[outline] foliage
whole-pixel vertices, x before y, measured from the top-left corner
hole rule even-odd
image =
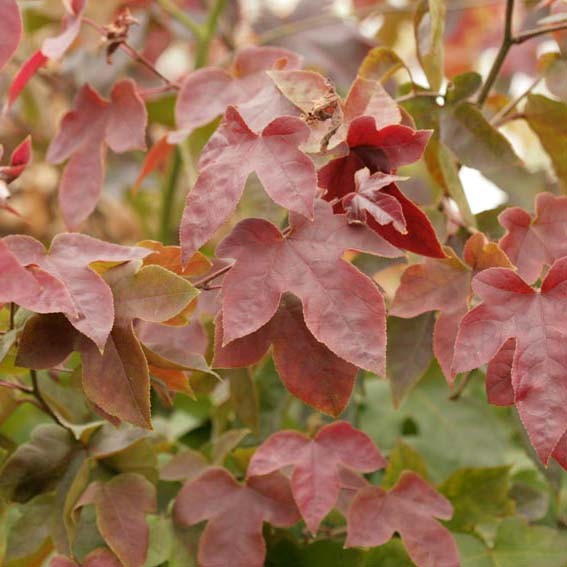
[[[352,0],[347,17],[330,1],[298,0],[281,13],[260,1],[251,13],[247,1],[139,0],[20,2],[0,0],[0,91],[4,104],[0,129],[0,562],[8,567],[302,567],[402,567],[567,566],[567,262],[566,129],[567,9],[563,1],[494,3]],[[476,169],[487,188],[492,181],[504,192],[508,205],[477,212],[464,168]],[[487,73],[474,64],[490,48],[494,58]],[[528,89],[517,91],[517,74],[530,77]],[[550,38],[537,61],[537,43]]]

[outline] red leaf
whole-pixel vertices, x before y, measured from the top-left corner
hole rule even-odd
[[[366,223],[368,214],[380,225],[386,225],[391,223],[396,230],[401,233],[407,233],[406,222],[400,202],[394,197],[380,190],[396,181],[405,179],[404,178],[380,172],[370,175],[368,168],[363,168],[355,173],[356,192],[347,194],[342,200],[342,206],[346,213],[349,222],[357,222]]]
[[[62,177],[59,192],[59,201],[62,214],[68,228],[76,229],[93,211],[100,195],[104,178],[106,146],[119,153],[130,150],[146,148],[144,139],[147,116],[144,103],[137,93],[135,84],[128,79],[116,83],[112,91],[110,101],[103,99],[88,84],[82,87],[74,101],[74,109],[66,114],[62,120],[60,130],[49,146],[47,154],[47,161],[57,164],[69,160]]]
[[[250,567],[263,567],[266,553],[266,547],[262,533],[263,522],[268,522],[275,527],[289,527],[299,521],[299,516],[290,491],[289,482],[284,476],[277,473],[264,477],[248,479],[245,485],[238,484],[226,469],[212,468],[196,479],[185,484],[176,499],[173,510],[175,520],[184,525],[193,525],[203,521],[208,521],[200,540],[198,559],[201,567],[210,567],[234,565]]]
[[[22,33],[22,22],[18,6],[16,0],[0,0],[0,69],[7,63],[19,45]]]
[[[329,349],[315,339],[304,324],[301,303],[290,294],[284,296],[278,310],[272,319],[257,331],[247,336],[233,341],[226,346],[222,347],[223,331],[222,315],[217,316],[215,328],[215,356],[212,367],[229,368],[244,367],[258,362],[265,354],[272,343],[274,362],[282,380],[289,391],[304,402],[321,411],[336,417],[343,411],[349,401],[357,371],[356,367],[333,354]]]
[[[500,245],[512,261],[518,268],[518,274],[531,284],[539,278],[543,267],[552,265],[554,261],[567,255],[567,197],[557,197],[548,193],[541,193],[536,196],[535,207],[535,214],[533,218],[524,210],[518,207],[508,208],[499,215],[499,222],[508,231],[500,241]]]
[[[356,191],[355,175],[357,171],[366,167],[372,175],[378,172],[392,174],[398,166],[411,163],[420,158],[430,137],[430,131],[422,130],[416,131],[403,125],[392,125],[377,129],[374,117],[362,116],[353,120],[349,127],[347,141],[350,151],[348,155],[333,160],[318,171],[319,185],[326,190],[325,199],[332,202]],[[390,196],[399,201],[406,223],[407,234],[402,234],[390,224],[383,226],[373,218],[368,219],[369,226],[394,245],[426,256],[444,258],[445,254],[430,222],[424,212],[410,200],[393,183],[381,189],[381,194]],[[343,207],[341,202],[334,207],[336,212],[343,212]]]
[[[104,483],[99,481],[90,484],[77,503],[77,508],[91,503],[95,505],[97,526],[102,537],[125,567],[142,567],[146,559],[149,542],[149,530],[145,518],[145,514],[155,512],[157,506],[156,502],[155,487],[141,475],[130,473],[114,476],[110,481]],[[101,567],[106,563],[98,562]]]
[[[10,158],[10,164],[7,166],[0,166],[0,180],[8,184],[12,182],[20,176],[29,164],[31,160],[31,137],[27,136],[14,150]]]
[[[220,126],[203,151],[199,162],[200,174],[194,187],[187,198],[181,228],[181,242],[185,262],[199,247],[203,245],[233,212],[242,194],[248,176],[255,171],[266,191],[277,204],[308,217],[312,216],[316,185],[315,169],[311,160],[297,148],[309,137],[309,128],[300,119],[292,117],[276,118],[258,134],[249,129],[242,117],[234,107],[229,107]]]
[[[99,548],[89,553],[85,558],[82,567],[122,567],[122,565],[113,553],[107,549]],[[50,563],[50,567],[79,567],[79,564],[69,558],[61,556],[57,556],[52,559]]]
[[[162,166],[171,154],[173,150],[174,146],[169,143],[167,138],[165,135],[153,145],[144,157],[142,168],[132,188],[132,194],[136,194],[145,178]]]
[[[405,271],[395,297],[390,313],[396,317],[411,318],[429,311],[440,311],[434,330],[434,352],[447,379],[451,380],[451,366],[455,339],[457,334],[459,322],[466,312],[471,294],[471,281],[474,274],[488,267],[511,267],[510,262],[497,244],[488,242],[482,233],[475,233],[466,243],[463,252],[466,265],[450,251],[446,260],[426,259],[424,263],[410,266]]]
[[[533,289],[512,270],[503,268],[491,268],[477,275],[472,282],[473,290],[484,302],[471,311],[462,319],[455,346],[454,373],[467,371],[487,363],[493,359],[509,339],[516,339],[511,375],[515,404],[533,445],[542,460],[545,464],[567,429],[567,357],[564,347],[567,329],[564,323],[567,312],[566,304],[567,290],[567,258],[555,262],[544,280],[540,291]]]
[[[264,325],[274,316],[284,292],[290,292],[301,299],[306,326],[315,338],[340,357],[357,366],[382,374],[384,369],[385,329],[385,312],[383,299],[374,283],[367,277],[341,258],[346,248],[394,258],[402,254],[366,227],[359,225],[349,225],[343,215],[333,215],[330,206],[322,201],[316,201],[315,221],[310,221],[297,214],[290,214],[290,232],[286,237],[272,224],[262,219],[247,219],[238,224],[233,231],[218,247],[217,256],[236,259],[236,263],[224,278],[222,292],[222,305],[224,330],[223,347],[236,339],[249,335]]]
[[[55,37],[45,39],[40,50],[33,53],[31,57],[25,61],[12,82],[9,88],[8,95],[8,100],[6,106],[8,108],[12,105],[26,85],[39,69],[46,64],[48,60],[57,60],[61,58],[69,48],[75,40],[79,33],[81,25],[81,18],[86,4],[86,0],[76,0],[73,2],[62,2],[67,12],[64,18],[63,25],[63,30],[61,34]]]
[[[59,283],[69,300],[67,308],[63,311],[71,323],[77,330],[93,340],[99,348],[103,348],[114,321],[114,310],[112,294],[105,281],[88,266],[97,261],[110,261],[121,262],[142,258],[148,254],[148,250],[142,248],[121,246],[104,242],[85,235],[73,233],[66,233],[55,236],[48,252],[38,241],[28,236],[12,234],[3,240],[11,252],[22,266],[38,266],[33,270],[41,285],[48,284],[53,285]],[[47,295],[36,298],[34,307],[28,307],[37,312],[53,312],[53,306],[45,304],[53,299]]]
[[[179,131],[170,135],[169,142],[174,143],[181,141],[196,128],[207,124],[224,113],[228,106],[248,103],[264,89],[271,88],[277,94],[272,82],[265,71],[275,67],[291,69],[298,68],[301,64],[301,57],[285,49],[270,47],[247,47],[237,52],[231,71],[227,72],[219,68],[211,67],[200,69],[190,74],[184,82],[178,96],[175,109],[176,123]],[[269,119],[265,124],[249,123],[251,128],[261,129],[279,113],[265,112]]]
[[[415,473],[405,471],[394,488],[388,492],[379,487],[371,486],[361,489],[355,497],[350,507],[347,519],[348,529],[345,547],[353,547],[357,546],[372,547],[383,545],[391,539],[395,532],[399,533],[411,558],[418,567],[459,567],[460,563],[457,547],[452,534],[435,519],[447,520],[451,518],[453,512],[451,504]]]
[[[321,428],[313,440],[300,433],[289,431],[275,433],[259,447],[251,459],[248,469],[248,477],[268,474],[289,466],[293,466],[291,485],[294,499],[310,531],[315,534],[321,522],[337,503],[341,483],[339,474],[342,467],[368,473],[384,467],[387,463],[380,452],[369,437],[346,422],[335,422]]]

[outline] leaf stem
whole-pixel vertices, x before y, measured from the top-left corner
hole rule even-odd
[[[39,387],[36,370],[30,370],[30,375],[32,383],[32,393],[36,399],[41,409],[47,414],[59,425],[64,428],[68,429],[66,425],[61,421],[54,411],[53,411],[44,398]]]
[[[165,244],[172,244],[172,231],[171,222],[174,205],[176,189],[178,183],[181,170],[181,156],[179,148],[175,147],[173,153],[172,161],[162,194],[161,212],[159,234],[159,239]]]
[[[194,287],[201,289],[209,289],[208,284],[213,280],[219,277],[229,271],[233,267],[232,263],[223,267],[198,281],[193,283]]]
[[[12,302],[10,303],[9,322],[9,330],[13,330],[14,329],[15,321],[15,314],[16,308],[15,304]]]
[[[195,68],[198,69],[207,65],[211,40],[212,40],[217,28],[219,19],[226,5],[226,0],[215,0],[215,1],[209,13],[207,21],[205,25],[203,34],[198,42],[197,50],[195,60]]]
[[[20,391],[27,394],[33,394],[33,390],[24,385],[4,380],[0,379],[0,387],[3,387],[11,389]]]

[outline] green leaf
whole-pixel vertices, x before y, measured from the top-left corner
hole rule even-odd
[[[566,132],[567,116],[567,104],[552,100],[542,95],[532,94],[528,96],[524,112],[530,126],[538,137],[542,145],[550,157],[555,171],[563,188],[563,192],[567,191],[567,136]]]
[[[482,83],[482,78],[480,74],[471,71],[460,74],[452,78],[447,87],[446,96],[446,103],[449,104],[455,103],[470,98],[480,87]]]
[[[391,387],[394,405],[398,406],[420,380],[427,370],[433,357],[432,342],[433,336],[434,314],[430,312],[411,319],[405,319],[389,316],[387,323],[387,373]]]
[[[148,553],[144,567],[156,567],[168,561],[172,553],[173,539],[171,520],[162,516],[151,515],[146,518],[149,526],[149,540]]]
[[[411,77],[410,70],[396,52],[386,47],[375,47],[368,52],[361,64],[358,71],[358,75],[369,80],[375,80],[382,83],[386,82],[393,75],[402,68],[406,70]]]
[[[471,468],[458,470],[454,473],[439,487],[439,491],[447,497],[453,505],[454,511],[453,518],[446,524],[450,529],[458,531],[471,531],[478,524],[493,518],[513,515],[515,511],[514,501],[509,497],[510,481],[508,467],[495,467],[491,468]]]
[[[367,553],[364,558],[363,567],[415,567],[415,564],[412,562],[407,553],[404,546],[399,539],[392,539],[386,544],[372,550]]]
[[[414,28],[418,58],[427,77],[431,89],[437,91],[440,89],[443,79],[444,73],[444,63],[443,40],[446,8],[445,0],[422,0],[417,6],[414,22]]]
[[[249,369],[232,369],[223,371],[223,376],[228,376],[230,388],[231,403],[234,411],[238,419],[247,427],[256,434],[259,430],[260,414],[260,408],[257,390],[253,379]]]
[[[543,526],[529,526],[518,518],[511,518],[503,521],[499,528],[494,546],[490,548],[485,546],[481,541],[472,536],[456,534],[456,538],[461,556],[461,567],[565,567],[567,559],[567,534]]]
[[[478,170],[486,177],[509,194],[511,202],[529,209],[532,207],[534,195],[545,188],[543,176],[528,172],[507,139],[487,121],[482,112],[471,103],[463,102],[454,105],[448,105],[440,114],[441,141],[449,147],[462,164]]]
[[[405,471],[413,471],[426,480],[428,479],[427,466],[422,457],[413,449],[408,445],[401,441],[393,448],[388,457],[388,465],[385,471],[383,480],[381,484],[384,488],[389,489],[393,487],[397,482],[401,474]]]
[[[62,427],[51,424],[44,424],[34,429],[30,442],[20,446],[6,461],[0,471],[0,491],[13,500],[20,502],[25,502],[37,494],[51,490],[67,469],[71,455],[76,446],[72,435]]]
[[[364,554],[360,550],[352,549],[344,549],[341,543],[328,540],[323,540],[304,546],[300,546],[288,539],[282,539],[274,545],[269,547],[265,567],[272,567],[363,567]]]
[[[400,437],[425,459],[432,479],[440,483],[458,467],[497,466],[508,464],[507,452],[513,449],[512,430],[501,417],[507,414],[507,408],[495,408],[486,403],[482,388],[475,389],[471,382],[464,394],[456,401],[448,400],[450,391],[435,362],[424,378],[397,410],[392,408],[388,384],[383,380],[365,380],[366,397],[360,411],[360,427],[371,436],[380,448],[386,451],[394,446]]]

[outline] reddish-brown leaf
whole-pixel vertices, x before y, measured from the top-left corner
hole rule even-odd
[[[272,343],[275,367],[287,389],[305,403],[323,412],[336,417],[344,410],[350,398],[354,384],[357,368],[334,354],[324,345],[315,339],[305,325],[300,301],[290,294],[283,296],[277,312],[271,320],[252,334],[235,340],[223,347],[223,329],[222,314],[217,317],[215,328],[215,356],[212,367],[227,368],[244,367],[258,362],[265,354]]]
[[[460,320],[466,312],[471,292],[471,281],[473,276],[480,271],[489,267],[511,267],[510,262],[497,244],[488,242],[482,233],[475,233],[466,243],[463,252],[465,264],[449,249],[447,259],[441,260],[427,258],[424,263],[410,266],[404,272],[391,309],[391,314],[398,317],[411,318],[429,311],[440,311],[434,330],[434,352],[447,379],[451,379],[451,365],[453,358],[453,350]]]
[[[383,374],[385,358],[385,310],[382,296],[371,280],[342,258],[344,250],[351,249],[388,257],[397,257],[402,253],[363,225],[349,225],[344,215],[333,215],[331,207],[323,201],[318,200],[314,222],[294,213],[290,215],[290,232],[285,236],[272,224],[265,220],[249,219],[242,221],[220,245],[216,253],[221,257],[237,260],[224,279],[222,288],[223,334],[223,346],[252,333],[267,323],[277,311],[282,295],[288,291],[301,299],[306,326],[316,339],[324,344],[338,356],[354,365]]]
[[[145,514],[154,512],[157,506],[156,502],[155,487],[146,479],[140,475],[131,473],[125,473],[114,477],[108,482],[97,481],[89,485],[77,504],[77,508],[89,504],[95,504],[97,526],[104,540],[116,555],[124,567],[143,567],[145,562],[149,543],[149,529],[145,519]]]
[[[453,373],[469,371],[491,361],[505,344],[510,349],[509,339],[516,339],[511,372],[511,378],[515,404],[532,443],[545,464],[567,430],[567,358],[564,346],[567,332],[565,323],[567,312],[567,258],[555,262],[543,282],[541,290],[533,289],[512,270],[503,268],[491,268],[477,275],[472,282],[473,290],[484,302],[471,311],[462,319],[455,347]]]
[[[418,567],[460,567],[459,555],[455,541],[449,531],[435,519],[447,520],[451,518],[453,511],[450,502],[414,473],[405,471],[391,491],[387,492],[380,487],[370,486],[361,489],[352,501],[347,517],[348,531],[345,547],[375,547],[387,543],[393,536],[395,532],[399,533],[410,556]]]
[[[321,522],[337,503],[340,487],[340,472],[342,467],[366,473],[385,467],[386,462],[380,452],[369,437],[346,422],[335,422],[321,428],[315,437],[311,439],[300,433],[289,431],[275,433],[257,449],[249,464],[248,477],[269,474],[286,467],[293,466],[291,485],[294,499],[310,531],[315,535]]]
[[[0,0],[0,69],[7,63],[19,45],[22,33],[22,22],[18,6],[16,0]]]
[[[185,484],[177,497],[173,510],[174,519],[182,525],[192,525],[206,520],[208,522],[199,542],[199,564],[203,567],[214,567],[222,565],[234,565],[250,567],[263,567],[266,549],[262,533],[263,522],[267,522],[276,527],[289,527],[296,523],[300,518],[291,494],[288,480],[282,475],[278,473],[258,478],[251,478],[242,486],[224,468],[211,468],[196,479]]]
[[[269,196],[279,205],[307,217],[312,217],[317,182],[314,163],[297,147],[309,138],[309,128],[300,119],[293,117],[276,118],[259,133],[250,130],[235,107],[229,107],[221,124],[203,151],[199,162],[200,174],[194,187],[188,196],[183,215],[180,235],[184,262],[206,242],[234,211],[241,196],[248,176],[255,171]]]

